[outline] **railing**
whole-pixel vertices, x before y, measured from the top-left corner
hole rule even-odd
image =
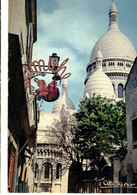
[[[116,186],[114,185],[109,186],[105,186],[103,181],[99,180],[83,180],[76,184],[75,189],[77,190],[74,192],[79,193],[129,193],[127,192],[137,193],[137,187],[130,185],[126,184],[128,185],[121,184],[123,185]]]

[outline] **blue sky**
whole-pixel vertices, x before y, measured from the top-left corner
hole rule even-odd
[[[90,55],[93,48],[98,39],[108,30],[109,18],[108,14],[112,1],[110,0],[71,0],[67,1],[63,0],[37,0],[37,41],[34,45],[33,52],[33,60],[45,59],[43,61],[48,62],[49,56],[53,53],[57,53],[60,58],[60,63],[67,58],[69,58],[69,60],[66,65],[67,65],[66,73],[71,71],[72,75],[67,79],[68,83],[68,95],[74,103],[76,109],[80,108],[79,107],[79,99],[83,98],[84,86],[84,80],[86,76],[86,67],[89,61]],[[114,0],[118,10],[118,22],[120,31],[126,35],[133,44],[137,52],[137,0]],[[42,106],[42,110],[45,112],[52,112],[52,108],[55,103],[56,102],[50,103],[43,101]],[[51,80],[51,76],[47,74],[44,79],[48,84]],[[61,94],[62,87],[58,86]],[[35,84],[32,82],[33,86]]]

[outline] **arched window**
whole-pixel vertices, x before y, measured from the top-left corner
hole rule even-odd
[[[118,98],[123,98],[123,84],[119,84],[118,87]]]
[[[56,179],[59,179],[61,174],[61,171],[62,167],[60,163],[58,163],[56,169]]]
[[[51,164],[50,163],[46,163],[43,165],[44,167],[43,166],[44,170],[44,178],[46,178],[50,179],[51,177]]]
[[[38,176],[38,164],[36,162],[35,167],[35,178],[39,177]]]

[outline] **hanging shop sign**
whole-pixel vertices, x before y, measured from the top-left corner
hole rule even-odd
[[[37,88],[36,93],[38,100],[41,100],[42,99],[48,102],[51,102],[57,100],[59,96],[59,89],[56,87],[57,83],[55,80],[48,84],[48,87],[45,81],[44,80],[40,80],[36,78],[34,80],[37,84],[39,88]]]
[[[24,64],[23,67],[23,71],[24,69],[23,73],[25,84],[24,82],[25,87],[30,87],[30,79],[33,77],[35,77],[35,74],[39,72],[43,73],[47,73],[46,74],[50,72],[53,74],[59,74],[60,78],[60,85],[63,78],[64,79],[65,79],[71,76],[71,73],[65,73],[65,72],[67,68],[67,67],[64,65],[68,62],[69,58],[66,59],[60,64],[60,66],[58,62],[53,63],[52,67],[51,65],[51,55],[49,58],[48,66],[46,66],[44,61],[45,60],[41,59],[38,61],[34,61],[29,63],[28,67],[27,68]]]

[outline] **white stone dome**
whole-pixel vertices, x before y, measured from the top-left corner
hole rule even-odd
[[[103,59],[114,58],[120,58],[125,59],[130,58],[128,59],[134,60],[136,56],[136,52],[132,44],[129,40],[124,34],[119,31],[119,29],[112,29],[114,30],[109,30],[98,40],[93,49],[91,55],[90,60],[90,64],[94,62],[97,54],[97,51],[100,49],[102,51]]]
[[[67,80],[64,80],[62,86],[63,90],[62,88],[62,96],[58,99],[53,107],[52,113],[60,113],[61,110],[63,105],[69,110],[75,110],[75,108],[70,98],[68,97],[67,92],[67,86],[68,88]]]
[[[108,76],[103,72],[102,67],[102,60],[101,56],[102,56],[100,51],[99,51],[96,56],[97,56],[96,59],[97,60],[96,63],[96,69],[93,73],[89,78],[86,84],[84,92],[84,97],[86,97],[88,93],[90,97],[93,97],[93,95],[97,96],[99,95],[104,98],[105,96],[108,99],[115,99],[114,91],[112,83]]]
[[[116,58],[125,59],[129,59],[133,61],[134,61],[135,57],[136,57],[136,53],[135,49],[133,45],[127,37],[122,33],[120,31],[118,27],[118,14],[116,6],[113,1],[109,11],[109,28],[107,32],[98,40],[93,49],[90,57],[90,61],[89,64],[91,64],[94,62],[97,55],[98,50],[101,50],[103,57],[103,59]]]

